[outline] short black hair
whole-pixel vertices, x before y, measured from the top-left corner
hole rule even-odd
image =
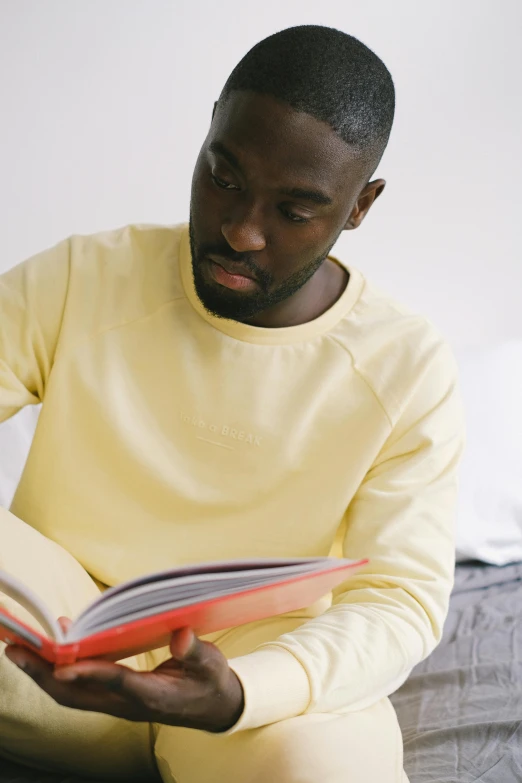
[[[266,38],[254,46],[242,59],[231,73],[220,95],[218,104],[224,103],[232,91],[247,90],[270,95],[287,103],[294,108],[329,124],[336,133],[371,165],[373,173],[387,145],[394,117],[395,103],[395,90],[391,75],[381,59],[363,43],[354,37],[336,29],[312,24],[285,29]]]

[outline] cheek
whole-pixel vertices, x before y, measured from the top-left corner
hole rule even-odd
[[[303,275],[308,276],[309,271],[317,268],[318,260],[323,258],[327,255],[330,244],[325,241],[325,237],[321,234],[319,242],[315,232],[305,227],[298,237],[292,236],[292,232],[282,232],[273,246],[274,257],[278,259],[274,267],[273,281],[278,284],[298,278]]]
[[[289,248],[279,244],[277,247],[273,247],[272,266],[272,274],[273,282],[276,287],[287,282],[300,274],[302,270],[307,264],[307,260],[308,256],[306,252],[302,253],[298,252],[297,253],[291,252]]]
[[[213,224],[220,223],[223,216],[224,207],[222,195],[211,181],[206,172],[196,173],[193,179],[191,197],[191,206],[193,214],[193,220],[203,224]]]
[[[316,233],[311,226],[303,226],[298,228],[285,226],[283,230],[275,231],[273,243],[274,250],[281,259],[282,276],[287,277],[291,276],[315,261],[321,255],[321,247],[317,241]]]

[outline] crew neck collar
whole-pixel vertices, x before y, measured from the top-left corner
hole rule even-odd
[[[181,276],[186,295],[195,311],[208,323],[221,332],[240,341],[257,344],[272,345],[290,344],[309,340],[332,329],[352,308],[358,299],[364,286],[364,277],[356,268],[341,263],[337,258],[330,255],[330,259],[339,264],[349,273],[349,281],[344,291],[336,302],[320,316],[308,322],[293,326],[277,328],[270,328],[255,326],[232,320],[217,317],[205,309],[195,290],[192,266],[188,225],[182,233],[180,245],[180,262]]]

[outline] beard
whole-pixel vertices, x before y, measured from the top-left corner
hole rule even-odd
[[[216,317],[246,323],[256,315],[273,307],[286,300],[296,293],[306,284],[322,265],[334,243],[319,257],[297,270],[282,282],[275,286],[271,274],[257,265],[252,258],[252,254],[234,252],[224,240],[222,244],[204,243],[196,244],[191,214],[189,226],[189,233],[192,262],[192,269],[195,288],[198,297],[207,311]],[[211,253],[240,264],[251,272],[257,283],[256,290],[247,292],[230,290],[206,278],[203,270],[207,258]]]

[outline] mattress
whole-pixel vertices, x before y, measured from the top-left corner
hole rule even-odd
[[[428,659],[415,668],[408,680],[392,698],[403,732],[405,751],[404,765],[411,783],[522,783],[522,563],[501,567],[470,563],[457,566],[455,584],[442,642]],[[0,783],[79,783],[79,779],[29,770],[0,759]]]

